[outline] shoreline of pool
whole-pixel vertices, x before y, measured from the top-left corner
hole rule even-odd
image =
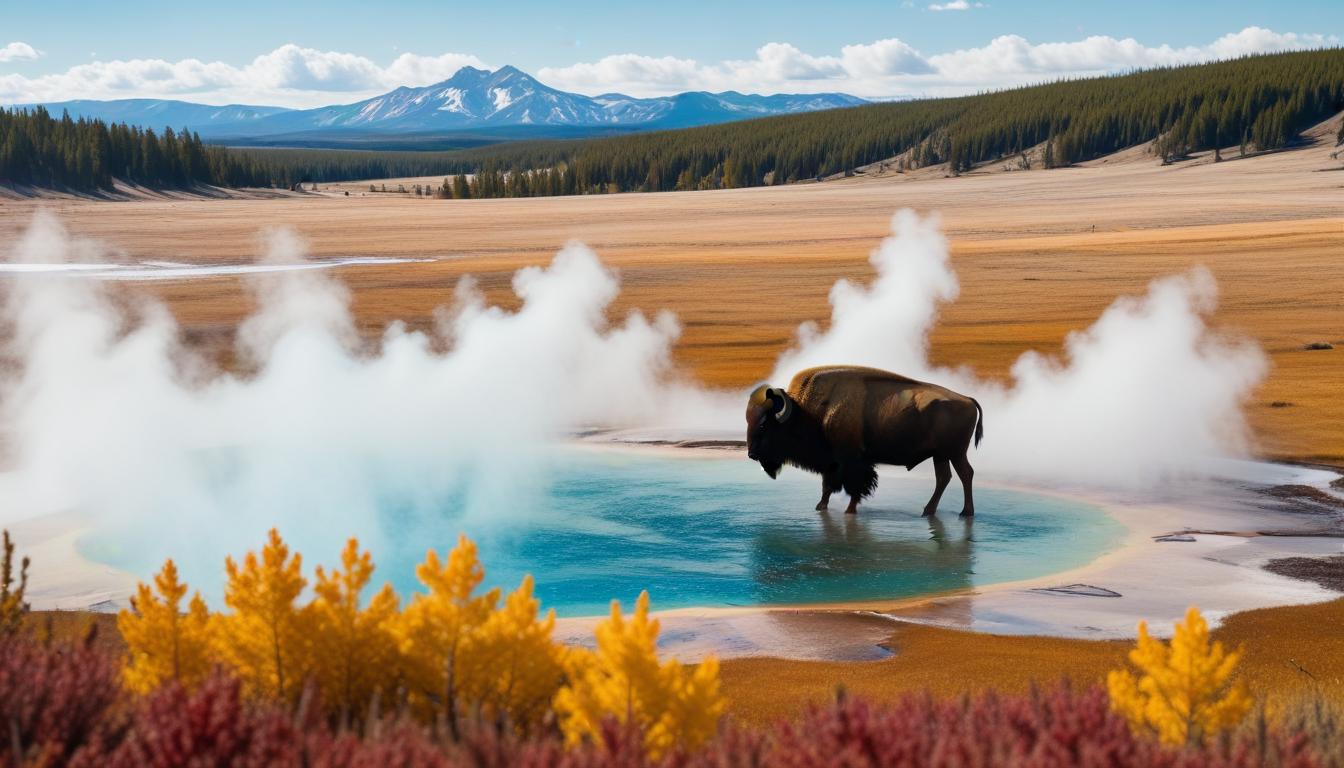
[[[1157,489],[1114,491],[1005,482],[982,485],[1066,498],[1095,505],[1126,529],[1121,542],[1083,565],[1035,577],[899,599],[799,605],[684,608],[656,612],[668,641],[662,648],[688,662],[712,653],[722,658],[764,656],[804,660],[860,660],[880,658],[892,652],[883,646],[899,623],[912,623],[1000,635],[1039,635],[1080,639],[1133,638],[1138,621],[1147,621],[1153,634],[1165,637],[1190,605],[1197,605],[1213,627],[1234,613],[1262,608],[1330,601],[1342,595],[1315,584],[1271,573],[1260,566],[1277,557],[1329,555],[1342,552],[1344,531],[1325,509],[1313,509],[1309,501],[1266,495],[1261,489],[1307,486],[1344,500],[1328,486],[1341,475],[1331,470],[1257,461],[1217,461],[1218,477],[1170,481]],[[593,449],[658,451],[673,455],[723,455],[734,447],[686,447],[720,440],[671,441],[628,433],[583,441]],[[567,642],[585,642],[599,617],[557,619],[558,635]],[[956,512],[945,509],[939,515],[955,517]]]
[[[1096,506],[1126,529],[1121,542],[1085,564],[1042,576],[904,598],[789,605],[676,608],[654,612],[662,625],[662,650],[692,663],[710,652],[722,658],[765,656],[804,660],[874,660],[892,653],[884,644],[897,623],[917,623],[987,633],[1105,639],[1132,636],[1138,620],[1147,620],[1156,634],[1164,634],[1191,604],[1198,605],[1214,626],[1231,613],[1265,607],[1321,602],[1339,597],[1339,593],[1263,570],[1261,564],[1278,556],[1338,554],[1344,541],[1337,525],[1322,529],[1323,514],[1302,506],[1307,502],[1265,496],[1259,487],[1309,486],[1331,494],[1332,471],[1261,462],[1239,462],[1221,479],[1191,480],[1153,490],[1120,492],[1011,483],[983,483],[988,486],[1082,501]],[[138,580],[133,574],[88,560],[75,544],[92,526],[71,513],[29,519],[10,526],[23,551],[33,559],[29,600],[35,609],[109,611],[124,606]],[[596,434],[579,440],[579,446],[606,451],[657,452],[680,456],[721,456],[729,450],[717,441],[689,441],[693,446]],[[557,618],[557,638],[571,644],[592,644],[592,627],[605,616]],[[1192,530],[1176,540],[1157,541],[1155,537]],[[955,517],[956,512],[944,509],[942,517]]]

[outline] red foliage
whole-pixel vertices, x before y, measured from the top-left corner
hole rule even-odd
[[[0,766],[11,766],[17,763],[56,765],[62,763],[82,745],[103,737],[103,732],[116,728],[117,718],[112,708],[120,696],[119,668],[115,661],[93,648],[91,641],[80,645],[66,644],[41,645],[25,637],[0,638],[0,738]]]
[[[1105,694],[1099,687],[1076,692],[1067,686],[1026,696],[1002,697],[989,693],[955,702],[912,695],[884,707],[849,698],[808,710],[800,720],[757,731],[728,727],[704,750],[649,761],[642,751],[642,735],[612,721],[599,743],[568,751],[556,732],[525,740],[485,724],[467,729],[459,742],[416,722],[373,718],[362,735],[295,712],[285,705],[247,702],[237,681],[217,676],[192,692],[171,684],[137,700],[120,694],[115,661],[87,647],[47,646],[17,640],[0,642],[0,726],[18,737],[0,740],[0,766],[25,765],[126,768],[309,766],[316,768],[784,768],[1061,768],[1079,766],[1086,768],[1312,768],[1319,764],[1302,734],[1286,740],[1264,729],[1199,750],[1174,750],[1132,734],[1124,720],[1111,712]],[[23,756],[16,762],[14,743]]]
[[[253,708],[244,704],[238,681],[216,676],[192,693],[177,685],[167,685],[139,701],[122,738],[114,743],[94,743],[76,756],[75,764],[88,766],[164,768],[190,765],[251,766],[298,765],[302,754],[301,731],[295,727],[294,720],[275,707]]]
[[[1234,741],[1195,751],[1174,750],[1135,736],[1123,719],[1111,711],[1104,691],[1095,687],[1079,693],[1064,684],[1050,692],[1007,698],[988,693],[963,701],[938,701],[926,696],[909,696],[890,706],[878,708],[859,700],[846,699],[824,708],[814,708],[797,724],[783,724],[767,734],[762,755],[749,762],[718,761],[714,766],[766,765],[784,768],[959,768],[965,766],[1003,766],[1007,768],[1121,768],[1126,766],[1164,768],[1249,768],[1254,765],[1311,768],[1318,763],[1300,740],[1286,742],[1269,734],[1264,739]]]

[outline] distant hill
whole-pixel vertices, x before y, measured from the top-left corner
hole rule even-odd
[[[1046,84],[961,97],[874,104],[600,138],[514,141],[489,144],[483,134],[451,151],[347,151],[293,148],[239,148],[207,143],[194,133],[150,133],[118,124],[62,121],[40,109],[29,113],[0,110],[0,183],[88,190],[110,189],[114,178],[156,188],[200,184],[245,187],[389,177],[471,174],[443,187],[451,196],[518,197],[637,191],[697,190],[781,184],[822,179],[879,163],[892,172],[937,166],[954,176],[991,161],[1032,169],[1067,166],[1149,142],[1157,162],[1180,162],[1191,153],[1218,148],[1223,158],[1291,147],[1303,141],[1301,132],[1344,109],[1344,48],[1267,55]],[[694,95],[627,104],[612,95],[571,102],[518,71],[471,70],[430,89],[405,89],[350,107],[285,112],[256,118],[250,125],[283,123],[277,131],[315,124],[338,136],[366,125],[420,125],[495,119],[476,132],[520,132],[548,114],[564,120],[642,120],[649,128],[721,114],[738,94]],[[428,149],[433,131],[362,134],[413,140],[401,146]],[[749,100],[735,115],[775,98],[784,102],[755,108],[808,108],[783,97],[743,97]],[[539,127],[567,135],[582,128],[559,123]],[[391,140],[367,141],[364,149],[386,149]]]
[[[57,117],[67,110],[72,117],[94,119],[109,123],[125,123],[159,130],[165,127],[172,127],[176,130],[185,127],[197,132],[206,133],[219,126],[229,126],[231,130],[241,130],[243,126],[255,124],[261,119],[289,111],[282,107],[245,105],[214,106],[174,100],[142,99],[123,99],[119,100],[76,100],[43,104],[46,109]],[[36,105],[18,105],[22,108]]]
[[[1252,56],[1208,63],[1057,82],[960,97],[881,103],[677,130],[568,142],[521,142],[466,149],[459,153],[462,165],[479,171],[472,196],[526,196],[621,191],[671,191],[771,185],[822,179],[883,162],[894,172],[938,166],[951,176],[970,171],[982,162],[1005,161],[1024,168],[1059,168],[1151,142],[1156,162],[1179,162],[1191,152],[1220,149],[1224,158],[1293,146],[1301,132],[1344,109],[1344,48]]]
[[[184,102],[141,99],[112,101],[74,101],[43,104],[54,116],[63,113],[157,129],[185,127],[207,138],[248,140],[252,143],[275,143],[275,137],[295,137],[295,144],[320,143],[326,135],[349,143],[367,135],[418,134],[422,139],[431,134],[521,128],[511,137],[556,137],[556,129],[580,129],[578,136],[613,130],[668,129],[721,123],[744,119],[860,105],[866,101],[840,93],[755,95],[732,92],[717,93],[691,92],[656,98],[636,98],[615,93],[592,97],[553,89],[514,67],[506,66],[494,71],[465,67],[443,82],[418,88],[404,87],[356,103],[301,110],[272,107],[237,105],[215,107]]]

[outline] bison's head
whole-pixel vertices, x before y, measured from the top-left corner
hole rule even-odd
[[[787,458],[782,433],[795,408],[794,402],[784,390],[762,384],[751,393],[746,410],[748,458],[758,462],[771,478],[775,478]]]

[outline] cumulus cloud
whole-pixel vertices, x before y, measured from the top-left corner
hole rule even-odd
[[[646,57],[631,53],[609,56],[598,61],[539,70],[540,79],[556,87],[587,93],[615,90],[641,96],[660,95],[685,90],[733,90],[753,92],[800,92],[843,91],[874,99],[958,95],[991,88],[1016,86],[1056,78],[1104,74],[1136,68],[1197,63],[1246,55],[1313,48],[1339,44],[1337,35],[1282,33],[1258,27],[1248,27],[1238,32],[1226,34],[1206,45],[1175,47],[1167,44],[1149,45],[1134,39],[1097,35],[1074,41],[1033,42],[1019,35],[1001,35],[978,47],[927,55],[898,37],[844,46],[838,55],[809,53],[787,43],[772,42],[757,48],[755,58],[708,63],[690,59]],[[937,10],[957,10],[983,6],[963,0],[929,6]]]
[[[0,63],[6,63],[15,61],[34,60],[41,56],[41,52],[37,51],[34,47],[26,43],[19,41],[15,41],[7,44],[0,48]]]
[[[616,92],[643,97],[693,90],[809,93],[840,91],[875,99],[957,95],[1060,78],[1096,75],[1138,68],[1196,63],[1246,55],[1339,45],[1339,37],[1318,33],[1282,33],[1259,27],[1247,27],[1204,44],[1179,47],[1101,35],[1070,41],[1034,42],[1019,35],[1001,35],[981,46],[937,53],[925,53],[895,36],[843,46],[838,52],[808,52],[789,42],[765,42],[748,58],[704,62],[689,58],[624,53],[564,66],[541,68],[535,73],[542,82],[561,89],[589,94]],[[354,53],[323,51],[288,43],[241,66],[218,61],[143,59],[101,61],[75,66],[63,72],[30,77],[17,74],[0,75],[0,104],[55,101],[76,98],[177,97],[207,103],[245,102],[304,107],[359,100],[401,86],[420,86],[444,80],[463,66],[488,67],[476,56],[464,53],[429,55],[406,53],[385,64]],[[41,55],[25,44],[13,43],[0,50],[0,57]],[[954,0],[929,7],[945,10],[982,6],[969,0]]]
[[[74,66],[64,72],[38,76],[0,75],[0,103],[28,103],[83,98],[181,98],[211,103],[244,102],[303,107],[357,100],[404,85],[425,85],[445,79],[464,66],[486,67],[475,55],[450,53],[434,56],[403,54],[385,66],[358,54],[318,50],[287,43],[240,66],[218,61],[145,59],[98,61]]]

